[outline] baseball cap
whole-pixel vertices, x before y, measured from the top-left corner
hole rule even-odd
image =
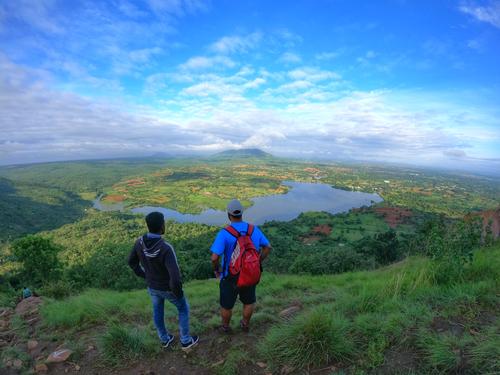
[[[242,205],[239,200],[235,199],[234,199],[230,201],[227,206],[227,212],[233,216],[239,217],[237,216],[242,216],[244,209]]]

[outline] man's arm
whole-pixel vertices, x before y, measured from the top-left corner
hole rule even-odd
[[[135,244],[129,256],[128,260],[128,264],[134,272],[138,277],[145,278],[145,273],[141,266],[140,265],[140,260],[136,250],[136,246]]]
[[[180,270],[178,265],[177,260],[173,247],[168,244],[166,251],[164,262],[166,268],[169,274],[170,280],[169,285],[170,289],[174,294],[178,298],[183,298],[183,293],[182,284]]]
[[[217,235],[210,249],[212,253],[211,257],[212,267],[215,275],[218,280],[221,275],[222,271],[220,265],[220,257],[224,254],[225,246],[225,239],[223,229]]]
[[[268,246],[263,246],[261,247],[260,256],[261,263],[267,258],[270,253],[272,249],[271,245],[266,245]]]
[[[220,265],[220,257],[218,254],[214,253],[212,253],[211,257],[212,267],[215,275],[217,279],[220,278],[220,272],[221,274]]]

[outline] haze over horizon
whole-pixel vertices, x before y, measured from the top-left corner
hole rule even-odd
[[[207,154],[228,149],[259,148],[279,156],[402,163],[499,174],[500,164],[500,1],[419,1],[389,0],[382,3],[355,1],[244,2],[191,0],[93,1],[77,3],[52,0],[0,2],[0,165],[48,161],[149,155],[160,152],[176,154]]]

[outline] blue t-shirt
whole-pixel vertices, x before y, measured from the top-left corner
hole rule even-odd
[[[217,235],[211,247],[212,252],[222,257],[222,277],[227,276],[228,270],[226,267],[226,258],[230,259],[236,244],[237,239],[226,230],[222,228]],[[269,246],[269,241],[257,226],[254,226],[254,230],[251,239],[257,250],[260,253],[260,247]],[[248,229],[248,223],[244,222],[235,222],[230,225],[242,234],[246,233]]]

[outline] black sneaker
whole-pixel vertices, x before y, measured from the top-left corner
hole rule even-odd
[[[169,337],[167,341],[161,343],[162,347],[164,348],[168,348],[169,346],[173,341],[175,337],[174,335],[169,335]]]
[[[195,346],[198,344],[199,338],[198,336],[191,336],[191,340],[187,343],[182,343],[182,350],[185,351],[186,351]]]

